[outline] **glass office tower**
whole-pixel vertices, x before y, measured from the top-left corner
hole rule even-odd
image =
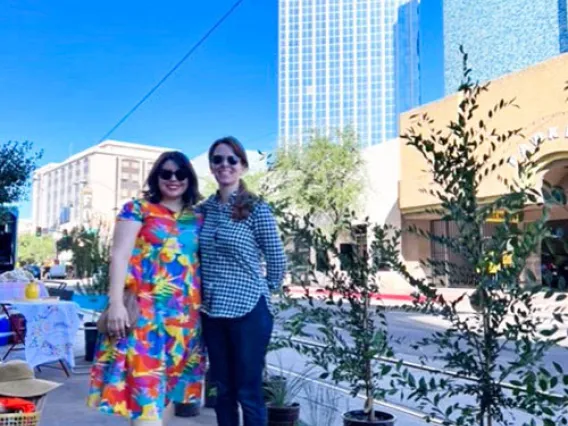
[[[469,64],[473,71],[472,75],[475,80],[485,81],[494,79],[506,74],[518,71],[568,51],[567,0],[485,0],[481,1],[443,0],[443,38],[445,95],[453,93],[458,90],[462,74],[462,59],[458,46],[463,45],[469,56]],[[424,15],[428,14],[427,8],[440,0],[425,0],[422,6],[425,10]]]
[[[356,131],[363,146],[369,146],[396,137],[398,132],[398,114],[419,104],[418,23],[418,2],[403,0],[279,0],[279,141],[281,146],[304,142],[314,130],[330,133],[336,130],[350,128]]]

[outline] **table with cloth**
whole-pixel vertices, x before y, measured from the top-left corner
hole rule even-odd
[[[3,310],[12,314],[16,311],[26,319],[26,331],[24,347],[26,362],[33,368],[55,362],[59,362],[68,376],[69,374],[66,364],[72,368],[75,366],[75,361],[73,349],[75,338],[80,326],[78,311],[78,306],[75,302],[58,300],[53,298],[44,298],[35,300],[0,300]]]

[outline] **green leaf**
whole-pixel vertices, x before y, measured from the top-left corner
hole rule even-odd
[[[558,328],[556,327],[554,327],[550,329],[545,329],[540,331],[540,334],[545,337],[549,337],[555,334],[558,330]]]

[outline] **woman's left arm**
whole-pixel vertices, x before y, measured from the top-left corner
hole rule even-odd
[[[253,211],[253,228],[256,240],[264,256],[266,263],[266,278],[268,285],[271,290],[276,290],[282,284],[286,270],[287,263],[283,245],[278,230],[276,221],[269,206],[264,202],[260,202]]]

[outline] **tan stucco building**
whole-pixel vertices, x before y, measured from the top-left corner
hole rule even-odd
[[[536,184],[544,179],[552,184],[568,187],[568,93],[565,89],[568,79],[568,53],[513,74],[508,75],[492,82],[488,91],[480,95],[480,106],[476,120],[483,119],[490,130],[494,128],[499,132],[521,128],[524,137],[517,137],[499,146],[492,160],[506,159],[505,164],[483,182],[480,191],[480,199],[490,199],[505,193],[507,189],[498,176],[511,178],[516,176],[516,165],[528,151],[532,151],[537,140],[542,140],[540,151],[535,158],[538,162],[539,172]],[[402,226],[415,225],[423,229],[452,233],[451,227],[439,221],[437,217],[425,211],[437,205],[437,199],[423,190],[433,188],[432,177],[426,170],[426,161],[417,150],[400,141],[400,157],[399,205]],[[417,117],[426,113],[434,120],[436,129],[445,129],[450,121],[456,118],[461,94],[457,94],[401,115],[400,126],[402,133],[415,125]],[[402,243],[402,256],[414,270],[426,273],[418,263],[422,259],[448,255],[439,251],[427,241],[410,234],[405,234]],[[507,108],[488,121],[486,112],[501,100],[514,100],[518,108]],[[559,208],[552,214],[551,225],[568,230],[568,210]],[[528,265],[539,277],[541,268],[541,253],[535,253]],[[525,219],[530,221],[538,212],[528,206]],[[487,224],[487,232],[491,233],[491,225]]]

